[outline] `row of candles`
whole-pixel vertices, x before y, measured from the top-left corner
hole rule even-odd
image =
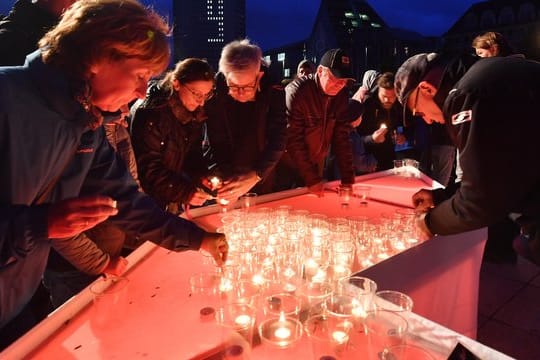
[[[348,343],[348,318],[365,319],[368,312],[372,310],[371,298],[377,286],[372,286],[367,297],[359,295],[365,290],[353,284],[354,291],[345,291],[351,287],[350,276],[353,270],[360,270],[417,244],[414,222],[414,212],[401,208],[392,213],[383,214],[375,219],[358,216],[346,218],[329,218],[321,214],[311,214],[304,210],[294,210],[288,206],[281,206],[275,209],[263,207],[225,213],[221,218],[222,227],[217,230],[226,234],[230,245],[229,261],[215,274],[214,285],[206,295],[207,304],[222,309],[215,316],[223,321],[227,317],[222,311],[233,311],[230,307],[240,308],[243,312],[231,317],[233,326],[242,329],[253,328],[256,311],[245,311],[259,306],[262,297],[265,320],[259,325],[260,339],[281,348],[288,347],[300,338],[305,327],[307,335],[317,335],[309,329],[311,322],[322,322],[327,325],[328,313],[339,320],[329,335],[334,345]],[[337,308],[348,307],[348,315],[342,318],[329,309],[336,298],[343,302]],[[192,276],[192,291],[197,292],[193,285],[202,274]],[[301,305],[290,299],[300,299]],[[284,305],[296,304],[292,309]],[[343,304],[345,298],[348,302],[347,306]],[[212,296],[215,302],[208,302]]]

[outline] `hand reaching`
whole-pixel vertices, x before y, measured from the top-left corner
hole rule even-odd
[[[91,228],[105,220],[109,217],[117,214],[116,203],[112,198],[105,196],[89,196],[87,197],[77,198],[65,200],[51,205],[49,209],[48,218],[48,234],[49,238],[60,238],[71,237]]]
[[[218,266],[222,266],[227,259],[228,251],[228,244],[225,235],[220,233],[211,233],[207,232],[204,236],[201,244],[200,249],[204,250],[212,255]]]
[[[107,266],[102,272],[108,275],[120,276],[124,273],[126,269],[128,264],[128,260],[123,257],[120,256],[113,259],[111,258]]]
[[[425,213],[430,209],[434,207],[434,201],[432,191],[426,189],[422,189],[413,195],[412,198],[413,204],[417,213]]]

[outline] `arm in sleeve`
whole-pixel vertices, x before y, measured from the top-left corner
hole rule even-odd
[[[101,250],[91,239],[87,237],[85,233],[82,233],[74,237],[62,239],[53,239],[52,244],[53,248],[63,257],[80,271],[93,275],[98,275],[102,273],[110,262],[110,256]]]
[[[14,261],[24,258],[29,251],[31,251],[36,241],[48,241],[47,217],[48,211],[48,205],[25,206],[21,205],[4,205],[0,207],[0,269]]]
[[[271,87],[269,96],[270,100],[267,117],[266,126],[266,145],[255,170],[262,178],[266,177],[276,165],[284,152],[286,147],[287,135],[287,126],[285,100],[285,93],[283,89]]]
[[[100,194],[109,196],[117,201],[118,214],[108,219],[111,223],[138,239],[151,241],[170,250],[179,251],[191,249],[195,250],[199,249],[205,231],[193,223],[175,216],[162,210],[150,196],[138,191],[137,185],[119,158],[115,156],[114,151],[103,138],[101,144],[97,147],[94,161],[81,190],[81,196]]]
[[[332,141],[332,148],[335,155],[337,163],[341,176],[341,182],[344,184],[354,184],[354,178],[353,155],[352,143],[350,133],[353,130],[347,115],[349,111],[347,99],[341,104],[341,110],[338,114],[333,132]]]

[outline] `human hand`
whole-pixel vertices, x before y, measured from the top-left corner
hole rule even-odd
[[[308,191],[313,194],[317,195],[319,197],[323,197],[324,195],[324,184],[323,182],[319,182],[308,187]]]
[[[111,258],[107,266],[103,271],[103,273],[109,275],[120,276],[124,273],[126,269],[128,264],[128,260],[123,257],[120,256],[115,258]]]
[[[105,196],[89,196],[85,197],[69,199],[50,205],[48,215],[48,238],[60,238],[71,237],[91,228],[105,220],[109,217],[117,214],[116,201],[109,197]]]
[[[218,190],[218,197],[226,199],[230,201],[234,201],[246,193],[256,185],[259,180],[255,171],[251,171],[225,181],[223,186]]]
[[[373,132],[372,137],[374,142],[377,143],[381,143],[385,141],[385,137],[388,131],[389,130],[385,127],[383,127],[381,126],[380,128]]]
[[[433,194],[431,190],[423,189],[413,195],[412,198],[413,204],[417,213],[425,213],[430,209],[434,207],[434,203]]]
[[[203,238],[200,248],[205,251],[212,255],[218,266],[222,266],[227,259],[228,251],[228,244],[225,235],[221,233],[214,233],[206,232]]]
[[[202,190],[198,188],[197,188],[195,192],[189,201],[189,204],[195,206],[199,206],[203,205],[206,201],[212,199],[213,197],[209,194]]]

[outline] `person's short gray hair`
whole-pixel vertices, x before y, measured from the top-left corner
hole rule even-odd
[[[256,45],[251,43],[248,38],[241,40],[236,40],[229,43],[223,47],[219,63],[219,71],[225,74],[232,72],[238,72],[247,70],[253,68],[259,68],[262,60],[262,49]]]

